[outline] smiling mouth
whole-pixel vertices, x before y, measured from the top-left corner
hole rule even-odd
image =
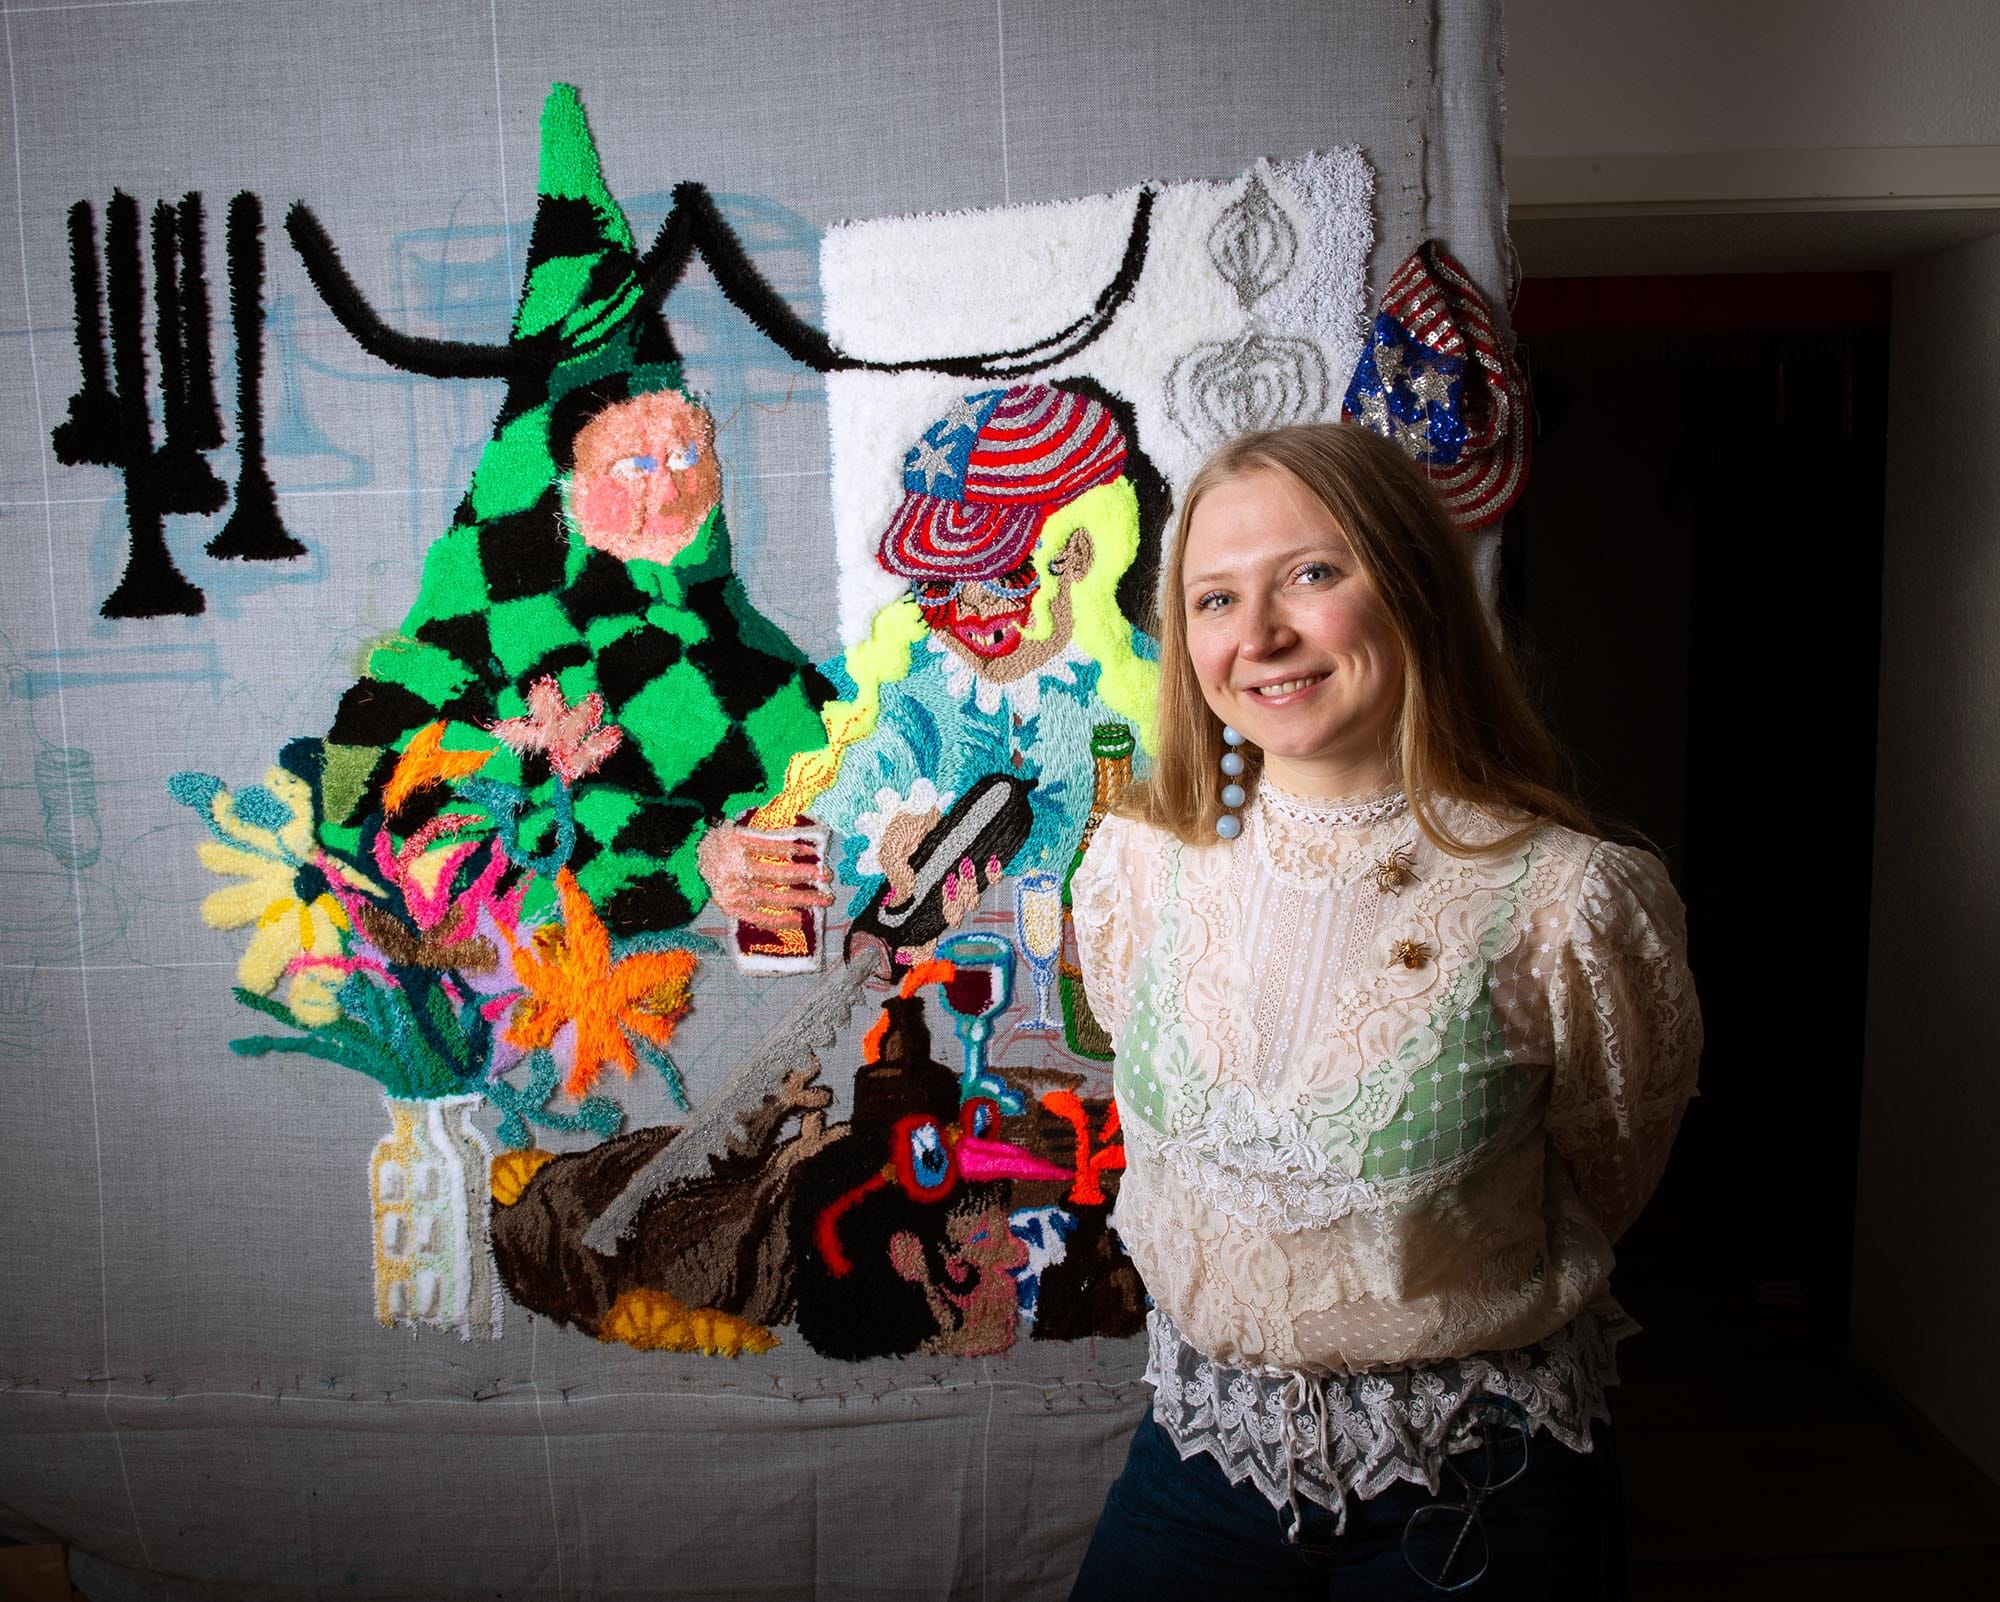
[[[1314,686],[1330,676],[1323,673],[1288,680],[1278,683],[1254,687],[1248,692],[1261,698],[1276,699],[1302,691]]]
[[[961,618],[951,625],[951,634],[969,650],[983,658],[994,658],[1008,654],[1019,644],[1025,613],[1012,613],[978,618]]]

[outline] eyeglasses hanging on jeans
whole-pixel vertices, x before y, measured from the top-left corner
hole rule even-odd
[[[1492,1553],[1480,1511],[1488,1498],[1521,1478],[1527,1470],[1530,1448],[1530,1425],[1524,1410],[1510,1398],[1483,1395],[1471,1400],[1458,1416],[1458,1439],[1470,1438],[1473,1444],[1444,1458],[1444,1472],[1464,1490],[1461,1501],[1433,1501],[1412,1514],[1404,1529],[1402,1548],[1408,1566],[1425,1584],[1446,1595],[1466,1590],[1485,1577]]]

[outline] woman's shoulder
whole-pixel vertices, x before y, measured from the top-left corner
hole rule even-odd
[[[1070,876],[1068,888],[1080,944],[1090,945],[1115,933],[1121,938],[1132,938],[1150,925],[1151,888],[1157,880],[1161,852],[1172,843],[1172,836],[1128,815],[1108,814],[1100,820]]]
[[[1134,815],[1116,812],[1105,815],[1099,822],[1084,854],[1083,864],[1095,862],[1107,869],[1155,860],[1177,842],[1171,833]]]
[[[1557,859],[1581,868],[1604,842],[1599,837],[1546,818],[1533,818],[1491,803],[1448,796],[1433,797],[1426,809],[1443,832],[1472,849],[1474,855],[1489,851],[1502,854],[1530,852],[1539,857]]]
[[[1444,798],[1434,804],[1437,821],[1459,840],[1476,849],[1485,846],[1500,854],[1519,854],[1540,867],[1543,875],[1561,882],[1559,898],[1572,902],[1600,898],[1609,889],[1649,903],[1675,895],[1664,862],[1650,850],[1547,819],[1529,820],[1489,804]]]
[[[1561,865],[1561,898],[1569,907],[1569,937],[1572,944],[1622,946],[1659,940],[1678,947],[1685,944],[1685,910],[1665,862],[1652,849],[1545,821],[1528,838],[1540,857]]]
[[[1111,916],[1146,918],[1161,894],[1161,886],[1171,879],[1186,847],[1168,830],[1128,813],[1112,813],[1101,818],[1071,878],[1073,902],[1080,907],[1089,901]]]

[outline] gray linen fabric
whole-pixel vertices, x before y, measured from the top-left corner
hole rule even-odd
[[[1140,1342],[1021,1343],[998,1359],[828,1363],[796,1340],[734,1364],[605,1347],[511,1307],[497,1343],[383,1331],[371,1309],[365,1163],[387,1120],[371,1083],[310,1059],[243,1061],[225,1047],[251,1020],[228,997],[240,939],[205,927],[193,821],[163,789],[186,766],[250,783],[289,735],[325,730],[363,641],[396,628],[489,429],[499,386],[412,379],[364,356],[321,308],[281,233],[283,207],[307,199],[363,287],[398,327],[454,339],[504,338],[534,198],[539,103],[553,77],[580,84],[610,181],[645,238],[680,178],[708,181],[775,284],[814,317],[817,231],[836,219],[1070,197],[1156,177],[1233,176],[1260,156],[1359,144],[1377,169],[1376,285],[1422,237],[1442,237],[1497,299],[1503,290],[1498,3],[1213,4],[1195,0],[835,0],[796,9],[736,0],[640,7],[589,0],[164,0],[160,3],[6,5],[4,159],[17,204],[0,208],[0,666],[0,1057],[13,1098],[0,1130],[0,1534],[67,1539],[90,1597],[1059,1597],[1145,1399]],[[265,429],[287,520],[313,555],[280,569],[208,560],[206,519],[172,519],[169,544],[209,601],[204,617],[109,623],[97,615],[125,560],[117,478],[53,461],[47,439],[77,383],[63,214],[122,188],[140,200],[205,194],[218,349],[227,350],[221,218],[240,188],[264,197],[270,257]],[[836,648],[823,389],[744,324],[697,271],[668,306],[697,387],[722,421],[737,560],[754,600],[816,658]],[[786,991],[714,969],[675,1049],[697,1099],[756,1037]],[[626,1095],[635,1123],[665,1120],[665,1098],[641,1085]]]

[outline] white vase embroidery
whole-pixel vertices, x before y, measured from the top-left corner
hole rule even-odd
[[[469,1119],[481,1099],[476,1094],[414,1099],[383,1096],[393,1129],[375,1147],[370,1164],[376,1316],[382,1324],[455,1330],[463,1340],[499,1338],[502,1325],[502,1303],[489,1235],[492,1148]]]

